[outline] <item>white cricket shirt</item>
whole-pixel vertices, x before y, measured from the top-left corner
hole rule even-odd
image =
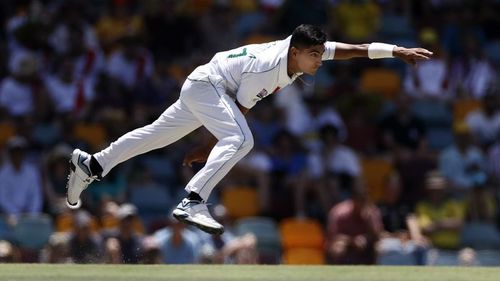
[[[216,53],[210,62],[197,68],[189,75],[188,79],[207,81],[207,76],[212,75],[219,75],[223,77],[226,82],[226,94],[237,100],[242,106],[250,109],[259,101],[267,96],[292,83],[301,73],[296,73],[290,78],[287,73],[287,59],[291,36],[287,37],[289,38],[268,43],[246,45],[232,50]],[[324,60],[330,60],[334,58],[335,50],[335,42],[325,42],[325,51],[322,58]]]

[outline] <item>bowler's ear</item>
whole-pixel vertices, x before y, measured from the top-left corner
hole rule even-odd
[[[296,47],[292,46],[290,49],[290,54],[292,58],[298,57],[297,56],[299,52],[299,51]]]

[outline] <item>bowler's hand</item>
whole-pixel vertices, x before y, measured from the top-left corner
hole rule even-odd
[[[207,159],[210,152],[211,151],[204,146],[198,146],[193,149],[186,154],[183,161],[183,166],[187,166],[192,167],[193,162],[194,163],[202,163],[206,162]]]
[[[433,52],[431,52],[423,48],[413,48],[395,47],[393,51],[394,58],[395,57],[399,58],[409,64],[414,65],[420,60],[426,60],[430,58],[433,54]]]

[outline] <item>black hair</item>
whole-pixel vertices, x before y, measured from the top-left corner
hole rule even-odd
[[[327,125],[323,125],[319,130],[319,134],[322,140],[326,140],[328,137],[329,136],[334,136],[337,140],[339,136],[339,129],[337,126],[330,124],[325,124]]]
[[[323,45],[326,41],[326,33],[320,28],[316,26],[308,24],[301,24],[293,31],[290,43],[290,46],[300,49],[306,48],[317,45]]]

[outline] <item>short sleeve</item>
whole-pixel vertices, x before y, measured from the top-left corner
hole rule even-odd
[[[241,83],[238,89],[236,96],[236,98],[239,104],[248,109],[250,109],[261,99],[256,95],[259,94],[255,92],[255,87],[252,86],[249,80],[250,79],[242,79]]]
[[[335,55],[336,42],[327,41],[324,45],[325,47],[325,52],[323,53],[322,60],[333,60]]]

